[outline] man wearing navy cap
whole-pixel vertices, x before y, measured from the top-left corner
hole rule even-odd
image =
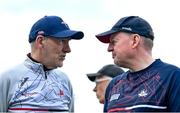
[[[152,28],[148,22],[142,18],[137,16],[128,16],[122,18],[113,26],[111,30],[105,32],[97,35],[96,36],[101,42],[109,44],[108,49],[109,52],[112,52],[112,56],[115,64],[122,67],[130,69],[126,72],[112,80],[106,90],[105,99],[104,112],[165,112],[180,112],[180,69],[173,65],[164,62],[159,59],[154,59],[152,56],[152,50],[153,46],[154,34]]]
[[[60,17],[56,16],[45,16],[37,21],[32,27],[30,31],[29,38],[29,42],[31,46],[31,52],[27,55],[27,59],[20,65],[0,75],[0,90],[1,88],[0,97],[0,112],[60,112],[73,112],[74,105],[72,87],[70,82],[68,78],[64,73],[56,68],[63,66],[63,62],[66,58],[66,54],[71,52],[69,44],[70,39],[82,39],[84,35],[83,32],[79,31],[70,30],[68,26]]]
[[[119,67],[113,64],[109,64],[104,66],[96,73],[91,73],[87,74],[88,79],[91,81],[96,83],[96,85],[94,89],[92,90],[97,93],[96,94],[96,95],[99,100],[100,103],[103,104],[104,104],[104,97],[106,88],[111,80],[115,77],[122,74],[123,73],[125,72]]]

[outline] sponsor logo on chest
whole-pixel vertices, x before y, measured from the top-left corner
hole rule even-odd
[[[117,100],[119,98],[120,94],[113,94],[112,96],[111,94],[110,101]]]

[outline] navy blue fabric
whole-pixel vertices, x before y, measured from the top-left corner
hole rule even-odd
[[[152,28],[148,22],[142,18],[138,16],[128,16],[121,18],[112,28],[112,29],[105,32],[101,33],[95,36],[102,42],[105,43],[109,43],[109,39],[112,34],[119,32],[136,33],[142,36],[144,36],[149,39],[154,40],[154,34]]]
[[[30,43],[34,41],[35,41],[35,40],[38,34],[39,35],[43,35],[47,37],[50,36],[48,37],[53,37],[59,39],[82,39],[84,37],[84,33],[81,31],[70,30],[69,26],[62,20],[63,19],[57,16],[44,16],[44,17],[40,19],[36,22],[35,22],[30,31],[29,36],[29,41]]]
[[[171,112],[176,112],[180,111],[180,68],[177,67],[163,62],[159,59],[158,59],[148,67],[140,71],[136,72],[132,72],[128,71],[125,73],[116,77],[111,81],[106,90],[104,109],[104,112],[122,112],[126,111],[131,112]]]

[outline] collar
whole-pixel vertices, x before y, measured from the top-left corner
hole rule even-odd
[[[142,76],[148,79],[149,78],[158,72],[156,71],[158,70],[154,70],[155,66],[156,66],[162,61],[160,59],[156,59],[153,63],[144,69],[143,69],[139,71],[133,72],[127,71],[128,74],[127,75],[128,80],[136,80],[140,77]]]
[[[31,57],[31,53],[28,53],[27,56],[28,58],[32,60],[32,61],[40,64],[40,62],[35,59]],[[44,71],[48,71],[53,69],[51,69],[46,68],[46,67],[44,64],[43,66]]]
[[[35,73],[41,74],[45,75],[45,78],[47,78],[47,74],[49,73],[49,69],[46,68],[45,70],[45,66],[34,59],[30,56],[30,52],[27,56],[26,60],[24,61],[24,65]]]

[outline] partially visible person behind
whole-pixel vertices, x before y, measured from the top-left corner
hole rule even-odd
[[[122,74],[123,73],[124,73],[123,69],[122,69],[119,67],[113,64],[109,64],[104,66],[96,73],[91,73],[87,74],[88,79],[91,81],[96,83],[96,85],[94,89],[92,90],[97,93],[96,94],[96,95],[99,100],[100,103],[103,104],[104,104],[104,101],[106,88],[111,80],[115,77]]]
[[[36,22],[35,22],[30,31],[29,38],[29,42],[31,46],[31,52],[27,54],[26,60],[21,64],[7,71],[0,75],[0,90],[1,88],[0,97],[0,112],[63,112],[61,111],[70,112],[74,112],[74,107],[73,92],[71,84],[67,75],[62,72],[57,68],[63,66],[63,62],[66,58],[66,54],[71,52],[69,44],[70,39],[82,39],[84,35],[83,32],[79,31],[70,30],[68,26],[60,17],[56,16],[45,16]]]
[[[142,18],[137,16],[128,16],[122,18],[113,26],[111,30],[97,35],[96,36],[101,42],[105,43],[109,43],[108,50],[110,52],[112,52],[112,56],[115,64],[121,67],[128,68],[129,70],[111,81],[107,88],[105,96],[104,112],[165,112],[180,112],[180,68],[177,67],[171,64],[166,63],[159,59],[154,59],[152,56],[152,50],[153,46],[154,34],[152,28],[148,22]]]

